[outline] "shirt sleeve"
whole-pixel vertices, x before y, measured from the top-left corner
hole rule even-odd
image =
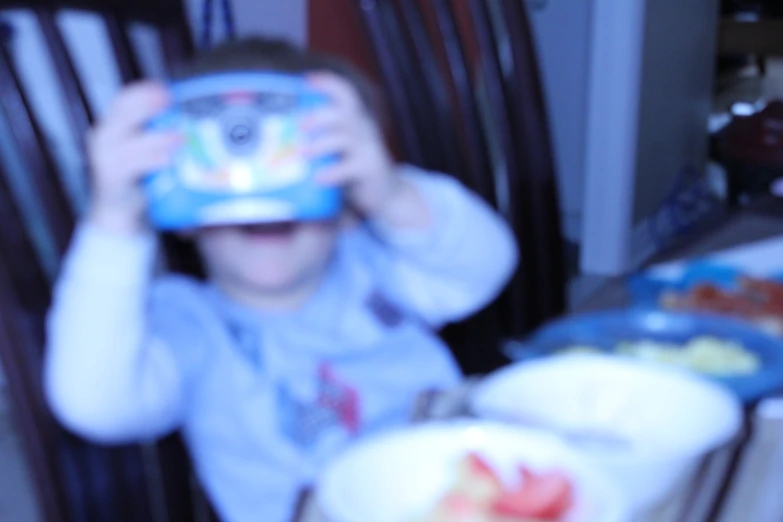
[[[169,348],[165,328],[148,320],[153,292],[152,274],[155,264],[157,249],[155,235],[117,236],[83,224],[76,232],[56,285],[47,323],[47,348],[44,370],[44,385],[50,408],[63,425],[82,436],[96,442],[119,443],[159,436],[176,428],[183,419],[188,370]]]
[[[490,303],[502,290],[516,269],[518,253],[513,233],[505,220],[480,198],[453,178],[442,174],[425,172],[413,167],[404,167],[401,174],[417,188],[429,207],[432,223],[426,230],[397,230],[377,221],[370,223],[370,228],[386,247],[395,283],[399,288],[397,297],[424,320],[435,327],[466,318]]]

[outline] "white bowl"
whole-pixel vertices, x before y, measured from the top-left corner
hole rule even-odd
[[[511,480],[519,464],[529,465],[532,469],[556,467],[567,473],[573,480],[576,495],[575,506],[566,522],[628,522],[630,518],[618,488],[588,464],[585,459],[550,434],[507,425],[480,421],[467,422],[433,423],[397,430],[359,442],[331,463],[319,480],[316,495],[318,505],[330,522],[408,522],[425,514],[434,507],[456,478],[453,473],[456,462],[471,451],[477,451],[493,465],[503,480]]]
[[[528,420],[533,419],[567,430],[596,432],[619,436],[629,443],[618,447],[576,447],[620,483],[633,511],[648,508],[664,500],[684,477],[697,466],[701,457],[728,442],[738,434],[742,424],[742,408],[735,396],[720,386],[687,372],[604,355],[563,355],[509,366],[487,377],[477,388],[471,399],[472,410],[480,417],[511,419],[518,416]]]

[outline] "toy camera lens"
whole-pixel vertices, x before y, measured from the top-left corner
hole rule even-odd
[[[233,127],[230,132],[230,138],[232,142],[238,145],[244,144],[248,142],[252,133],[251,129],[246,125],[240,124]]]
[[[237,106],[224,109],[220,117],[220,123],[223,140],[223,144],[227,152],[231,154],[244,156],[254,154],[258,147],[261,137],[260,120],[259,122],[260,114],[256,111],[245,106]]]

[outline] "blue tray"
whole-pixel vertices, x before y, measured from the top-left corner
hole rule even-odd
[[[745,274],[738,268],[708,261],[694,261],[686,266],[681,274],[675,279],[664,278],[651,271],[642,272],[630,277],[628,281],[628,289],[634,305],[649,306],[658,306],[661,294],[666,291],[686,292],[697,284],[711,283],[723,289],[730,290],[736,287],[736,283],[739,277]],[[783,272],[763,276],[767,279],[783,282]]]
[[[507,356],[515,361],[526,360],[548,356],[570,345],[590,345],[607,352],[612,352],[618,342],[646,339],[683,343],[696,336],[707,335],[731,340],[741,343],[745,349],[756,353],[761,359],[761,369],[753,375],[730,377],[703,376],[730,388],[743,402],[750,403],[770,394],[783,390],[783,340],[770,336],[740,321],[712,315],[669,312],[650,308],[634,308],[573,316],[551,323],[543,328],[526,342],[509,345],[505,351]]]

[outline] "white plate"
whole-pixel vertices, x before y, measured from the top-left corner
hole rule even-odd
[[[471,451],[477,451],[495,466],[503,480],[512,481],[518,465],[524,464],[534,469],[558,468],[567,473],[575,483],[576,503],[566,522],[626,522],[631,519],[616,487],[583,458],[553,436],[540,432],[487,422],[452,422],[422,425],[391,432],[359,443],[336,459],[327,469],[318,484],[316,500],[330,522],[408,522],[427,513],[439,500],[456,478],[454,471],[459,460]]]
[[[610,473],[630,500],[632,508],[646,508],[664,499],[702,456],[732,439],[742,427],[742,409],[737,399],[728,391],[716,384],[686,372],[605,355],[580,355],[552,357],[511,365],[491,375],[480,384],[471,398],[471,408],[480,416],[510,418],[519,417],[535,419],[566,430],[603,433],[624,438],[630,444],[617,448],[580,448],[581,452]]]

